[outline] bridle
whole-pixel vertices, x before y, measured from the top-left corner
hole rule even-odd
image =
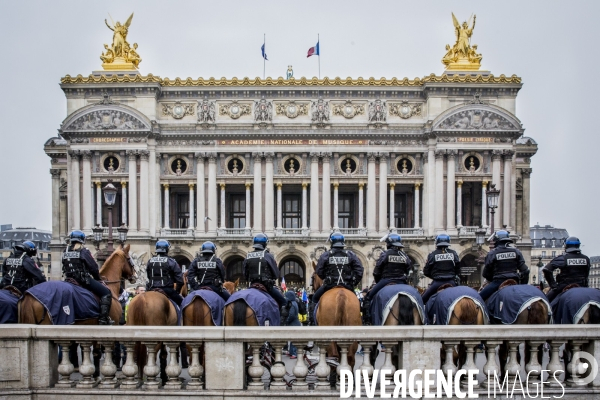
[[[123,252],[122,251],[120,255],[126,259],[129,265],[132,272],[132,275],[128,278],[121,277],[119,280],[110,281],[105,279],[104,283],[109,284],[119,283],[123,282],[127,279],[130,283],[134,283],[138,280],[138,275],[135,269],[135,266],[131,257]]]

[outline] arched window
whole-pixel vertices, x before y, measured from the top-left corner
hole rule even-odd
[[[239,278],[240,282],[238,286],[241,287],[246,287],[247,283],[244,277],[243,272],[242,266],[244,259],[240,257],[236,257],[229,260],[225,264],[226,276],[226,280],[231,281],[235,281]]]
[[[284,277],[287,288],[300,288],[305,286],[305,278],[304,265],[299,260],[295,259],[287,259],[289,260],[284,260],[284,262],[280,264],[280,277]]]

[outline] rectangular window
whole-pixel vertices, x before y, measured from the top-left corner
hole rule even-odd
[[[542,258],[545,258],[546,256],[546,251],[542,251]]]
[[[186,229],[191,225],[189,219],[190,219],[189,206],[189,193],[175,193],[176,201],[176,225],[174,228],[182,229]]]
[[[556,251],[552,251],[552,256],[553,258],[556,257]]]
[[[301,195],[297,194],[283,194],[283,208],[282,212],[283,222],[283,227],[290,229],[297,229],[301,227]]]
[[[398,228],[408,228],[408,222],[407,197],[407,193],[399,193],[395,194],[394,215],[394,226]]]
[[[338,220],[339,228],[355,228],[356,226],[355,222],[354,203],[354,194],[338,194]]]
[[[228,227],[233,228],[242,229],[246,227],[246,194],[230,194],[229,199],[229,223]]]

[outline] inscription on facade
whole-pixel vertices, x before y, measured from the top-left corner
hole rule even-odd
[[[492,143],[494,142],[494,138],[476,137],[458,137],[456,142],[467,142],[488,143]]]
[[[233,140],[222,140],[217,143],[224,145],[363,145],[367,144],[367,140],[362,140],[350,139],[346,140],[312,139],[309,140],[305,139],[267,139],[245,140],[240,140],[237,139]]]
[[[127,138],[90,138],[90,142],[93,143],[123,143],[127,142]]]

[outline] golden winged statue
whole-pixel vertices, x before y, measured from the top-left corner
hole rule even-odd
[[[447,70],[479,70],[482,57],[477,51],[477,45],[471,45],[471,37],[475,27],[476,15],[474,15],[466,21],[461,26],[454,14],[452,12],[452,17],[455,30],[456,42],[454,46],[446,45],[447,52],[442,61]]]
[[[141,61],[140,57],[136,50],[138,46],[135,42],[132,47],[127,41],[128,30],[131,24],[134,13],[133,12],[123,25],[118,21],[111,26],[105,18],[105,23],[108,28],[113,31],[113,38],[112,45],[104,45],[105,50],[100,57],[103,62],[103,68],[106,70],[134,70],[138,68]]]

